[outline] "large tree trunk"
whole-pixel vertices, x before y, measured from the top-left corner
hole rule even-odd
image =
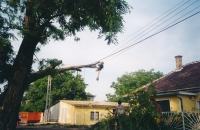
[[[28,82],[27,81],[30,73],[31,65],[32,67],[33,56],[36,46],[39,41],[39,39],[32,37],[26,38],[26,36],[23,40],[19,50],[16,58],[13,65],[14,71],[12,76],[8,83],[8,89],[4,98],[3,103],[0,109],[0,130],[14,130],[16,127],[16,122],[18,115],[18,114],[20,107],[21,102],[25,88],[28,84]]]

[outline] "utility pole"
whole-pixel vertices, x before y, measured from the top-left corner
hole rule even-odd
[[[51,86],[51,79],[52,79],[50,75],[48,77],[47,93],[46,98],[45,113],[45,122],[49,122],[50,112],[50,100]]]

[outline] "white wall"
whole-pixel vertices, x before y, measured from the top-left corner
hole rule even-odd
[[[50,116],[49,121],[52,122],[58,122],[59,117],[59,113],[60,103],[58,103],[56,104],[50,108]]]

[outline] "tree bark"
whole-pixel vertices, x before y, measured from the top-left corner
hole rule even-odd
[[[44,70],[38,71],[30,75],[29,79],[28,80],[28,84],[29,84],[36,81],[37,80],[49,75],[51,75],[52,70],[53,71],[59,74],[60,73],[62,73],[66,71],[73,70],[81,71],[80,67],[81,68],[95,68],[96,64],[100,63],[101,62],[96,62],[94,63],[85,65],[73,66],[66,67],[64,68],[56,69],[49,67]]]
[[[23,40],[13,65],[14,70],[10,80],[8,82],[8,89],[5,95],[2,105],[0,109],[0,130],[12,130],[16,128],[16,122],[18,115],[18,114],[20,107],[21,102],[25,88],[28,84],[27,80],[28,80],[32,64],[33,60],[33,56],[36,46],[39,41],[40,40],[35,37],[25,37]]]

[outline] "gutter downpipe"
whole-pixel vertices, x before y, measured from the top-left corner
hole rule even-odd
[[[183,104],[182,99],[179,95],[179,91],[177,94],[177,96],[180,100],[181,109],[181,113],[183,125],[183,130],[185,130],[185,124],[184,119],[183,108]]]

